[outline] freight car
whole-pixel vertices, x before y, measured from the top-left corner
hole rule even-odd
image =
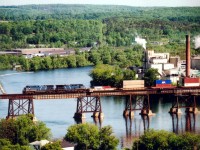
[[[64,84],[66,85],[28,85],[25,87],[24,88],[22,92],[24,93],[22,94],[30,94],[45,93],[59,93],[74,92],[82,92],[86,91],[86,89],[84,85],[82,84],[72,84],[68,85]]]
[[[93,88],[90,88],[86,91],[90,92],[99,91],[113,91],[117,89],[117,88],[109,86],[94,86]]]
[[[183,77],[185,78],[180,78],[178,83],[178,87],[199,87],[200,85],[200,78],[195,78]]]
[[[151,88],[156,89],[154,88],[158,89],[169,88],[174,88],[176,87],[172,85],[172,81],[170,80],[156,80],[155,79],[154,84]]]

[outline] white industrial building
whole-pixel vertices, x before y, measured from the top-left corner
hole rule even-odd
[[[179,79],[180,76],[185,76],[186,62],[185,60],[180,60],[180,58],[181,57],[177,56],[170,57],[169,53],[156,53],[152,50],[148,50],[144,52],[146,53],[145,54],[144,69],[154,68],[157,69],[161,77],[162,78],[166,79],[170,79],[173,83],[176,83]],[[191,60],[191,69],[190,76],[198,76],[196,75],[200,72],[197,70],[200,70],[200,57],[192,57]]]
[[[169,53],[156,53],[152,50],[148,50],[146,51],[145,52],[145,58],[146,60],[144,66],[145,64],[144,68],[148,69],[149,68],[153,68],[158,69],[158,71],[161,76],[165,75],[166,74],[162,71],[172,69],[174,68],[174,64],[169,62],[170,56],[169,58]]]

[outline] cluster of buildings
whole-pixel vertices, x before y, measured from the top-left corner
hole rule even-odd
[[[144,53],[144,63],[142,68],[135,68],[135,72],[136,70],[138,74],[138,78],[142,78],[144,74],[144,71],[150,68],[154,68],[157,69],[161,79],[170,80],[174,83],[178,83],[176,82],[179,81],[180,77],[195,78],[200,76],[200,58],[199,56],[191,57],[190,52],[190,38],[187,34],[186,37],[186,60],[181,60],[179,56],[171,56],[171,58],[169,53],[156,53],[152,50],[145,50]]]
[[[186,60],[181,60],[179,56],[172,56],[171,58],[169,53],[156,53],[152,50],[147,50],[149,51],[145,51],[145,59],[143,68],[147,69],[152,68],[153,68],[157,69],[161,77],[167,79],[172,80],[170,81],[175,82],[182,76],[186,76]],[[191,57],[191,64],[190,69],[191,67],[190,73],[190,77],[194,77],[198,76],[198,70],[200,70],[200,57]]]
[[[75,54],[75,49],[71,49],[57,48],[31,48],[27,49],[17,49],[10,51],[1,51],[0,54],[9,54],[18,55],[22,55],[26,58],[32,58],[37,56],[42,57],[51,56],[53,55],[66,56],[70,55]],[[83,47],[85,48],[80,48],[79,51],[82,52],[86,51],[90,51],[91,47]]]

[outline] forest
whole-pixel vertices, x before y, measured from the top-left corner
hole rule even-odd
[[[121,68],[130,65],[142,66],[142,52],[144,49],[136,44],[135,38],[139,36],[147,41],[147,49],[152,49],[158,52],[168,52],[173,56],[178,55],[184,58],[185,44],[185,34],[191,34],[191,44],[192,54],[200,54],[200,48],[194,48],[194,39],[200,32],[200,11],[199,7],[135,7],[124,6],[104,5],[26,5],[24,6],[0,6],[0,51],[11,50],[18,48],[47,47],[62,47],[66,49],[71,48],[78,49],[82,47],[92,47],[92,52],[81,54],[80,53],[67,59],[78,60],[69,65],[69,60],[68,60],[56,67],[53,63],[48,67],[43,65],[39,68],[32,65],[36,58],[32,60],[26,60],[28,66],[24,66],[25,70],[39,70],[45,68],[76,67],[88,65],[96,65],[97,63],[112,64],[119,64]],[[18,61],[9,60],[13,63],[6,61],[7,65],[1,64],[0,68],[3,69],[9,68],[13,64],[19,64]],[[81,65],[78,59],[85,59]],[[46,58],[53,62],[54,58]],[[44,62],[44,57],[39,60]],[[58,58],[62,60],[63,58]]]
[[[48,47],[62,47],[67,45],[69,47],[80,47],[91,46],[96,43],[99,44],[106,44],[117,47],[124,46],[130,46],[134,43],[134,39],[136,36],[140,36],[146,39],[149,47],[155,46],[152,42],[159,41],[163,43],[164,47],[171,50],[179,44],[183,43],[185,34],[191,34],[193,37],[199,34],[200,30],[200,11],[199,7],[177,7],[179,8],[161,7],[140,7],[117,6],[73,5],[28,5],[24,6],[0,6],[0,40],[1,42],[0,49],[3,50],[15,48],[23,48],[28,47],[32,44],[42,44]],[[165,45],[170,43],[171,47],[165,46]]]

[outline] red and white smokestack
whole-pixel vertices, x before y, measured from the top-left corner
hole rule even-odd
[[[186,77],[190,77],[190,65],[191,67],[190,60],[190,35],[186,35]]]

